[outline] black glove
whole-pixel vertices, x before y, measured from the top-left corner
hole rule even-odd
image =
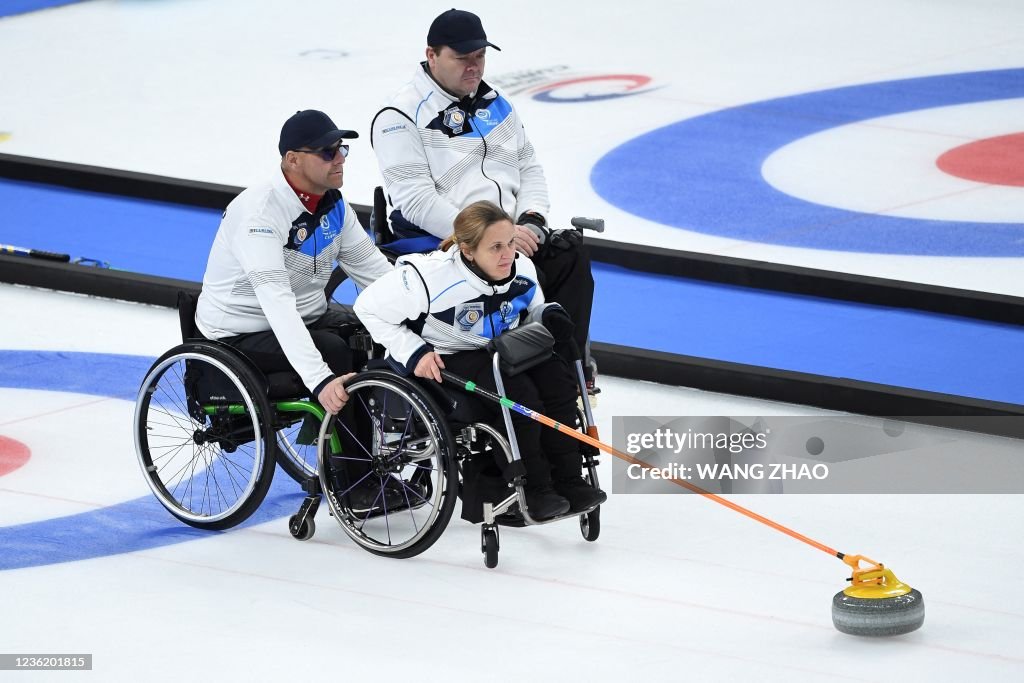
[[[580,352],[573,335],[575,326],[570,316],[558,303],[546,306],[542,313],[541,321],[551,334],[555,341],[554,352],[571,364],[576,360],[580,359]]]
[[[538,214],[531,212],[524,212],[517,220],[517,224],[527,228],[534,232],[537,236],[539,241],[539,248],[543,247],[547,242],[551,232],[546,226],[546,221],[544,217]]]
[[[572,338],[575,326],[572,320],[565,310],[559,304],[553,304],[545,307],[542,313],[541,320],[543,324],[549,331],[556,342],[563,342]]]
[[[548,243],[551,248],[559,250],[569,250],[579,247],[583,242],[583,236],[581,232],[575,229],[562,229],[552,231]]]

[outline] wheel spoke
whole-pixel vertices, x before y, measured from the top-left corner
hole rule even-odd
[[[166,509],[183,521],[196,526],[210,528],[227,528],[238,523],[254,511],[268,488],[273,465],[266,457],[272,453],[274,432],[269,427],[270,411],[258,387],[258,378],[238,362],[231,352],[209,343],[189,342],[170,351],[153,364],[140,390],[136,406],[136,443],[140,464],[157,498]],[[217,413],[210,416],[203,416],[203,395],[194,395],[195,391],[216,394]],[[224,397],[233,397],[229,415]],[[262,426],[265,417],[269,426]]]
[[[416,555],[434,542],[450,518],[454,504],[454,468],[449,462],[448,449],[454,447],[454,438],[442,443],[434,419],[423,411],[434,403],[425,403],[422,395],[404,380],[399,381],[371,371],[368,378],[354,381],[348,390],[353,399],[349,404],[357,413],[355,424],[369,428],[369,437],[349,447],[358,449],[360,457],[351,457],[352,453],[330,456],[332,468],[345,466],[343,462],[370,465],[370,472],[380,480],[381,488],[375,492],[373,509],[364,514],[353,513],[347,506],[345,494],[356,485],[346,487],[347,478],[333,476],[329,471],[320,474],[336,519],[353,540],[372,552],[403,557]],[[348,436],[355,437],[354,431],[343,424]]]

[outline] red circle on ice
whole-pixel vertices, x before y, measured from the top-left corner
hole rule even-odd
[[[936,162],[939,169],[948,174],[968,180],[991,184],[1024,187],[1024,132],[975,141],[952,149],[939,156]]]
[[[22,443],[4,436],[0,436],[0,477],[24,465],[30,459],[30,449]]]

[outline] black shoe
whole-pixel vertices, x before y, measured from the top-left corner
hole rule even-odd
[[[416,509],[427,503],[432,491],[432,487],[429,478],[413,476],[410,480],[403,480],[392,474],[385,483],[385,491],[397,494],[399,503],[393,506],[388,497],[388,509]]]
[[[581,477],[556,480],[553,487],[557,493],[569,501],[571,512],[581,512],[601,504],[607,500],[607,495],[603,490],[593,487]]]
[[[530,517],[536,520],[549,519],[566,513],[570,508],[570,502],[557,493],[551,486],[547,485],[536,489],[529,489],[525,490],[526,503]]]
[[[346,493],[349,507],[354,514],[361,516],[371,516],[384,513],[386,508],[388,512],[406,506],[405,498],[401,491],[401,484],[397,481],[393,484],[390,478],[384,482],[377,476],[371,475]]]

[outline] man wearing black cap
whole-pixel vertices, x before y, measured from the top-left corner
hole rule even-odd
[[[358,137],[355,131],[339,129],[325,113],[309,109],[296,113],[283,124],[279,140],[280,168],[269,180],[244,190],[227,206],[212,246],[196,311],[195,325],[205,338],[218,340],[239,349],[265,373],[294,370],[311,393],[332,414],[338,413],[349,399],[343,384],[353,366],[352,354],[339,330],[354,321],[354,315],[328,307],[325,289],[336,261],[361,288],[393,269],[358,223],[355,212],[341,196],[344,166],[349,147],[343,141]],[[402,501],[400,490],[386,490],[389,505]],[[355,499],[363,492],[370,502],[380,493],[369,488],[352,494]]]
[[[428,31],[426,57],[412,77],[374,117],[370,136],[393,210],[390,216],[392,228],[398,237],[434,236],[439,241],[452,233],[454,218],[461,209],[478,200],[491,200],[516,219],[516,247],[537,264],[546,298],[560,303],[574,320],[577,345],[584,349],[588,336],[594,286],[587,252],[572,230],[552,236],[545,217],[550,209],[545,175],[513,105],[500,93],[483,81],[487,49],[501,50],[488,40],[479,18],[473,13],[452,8],[435,18]]]
[[[333,330],[339,322],[337,311],[328,310],[325,288],[337,260],[362,288],[392,268],[358,224],[355,213],[340,193],[348,147],[342,141],[359,136],[353,131],[338,129],[325,113],[313,110],[298,111],[283,124],[279,143],[280,169],[270,180],[241,192],[228,206],[214,240],[196,310],[196,326],[206,338],[220,340],[237,347],[266,372],[294,369],[315,397],[332,413],[337,413],[347,399],[340,375],[351,370],[351,353]]]

